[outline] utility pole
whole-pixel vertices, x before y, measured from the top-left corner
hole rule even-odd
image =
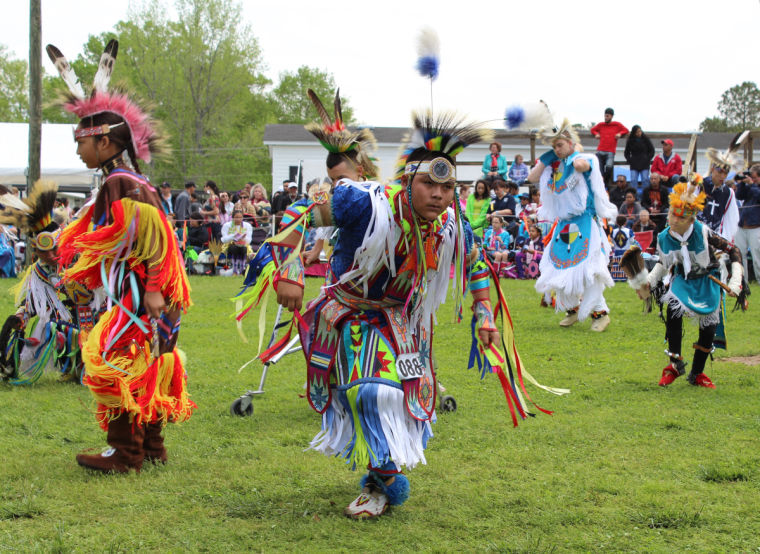
[[[41,101],[42,79],[41,54],[41,0],[30,0],[30,18],[29,37],[30,41],[29,58],[29,132],[28,155],[27,186],[27,195],[31,193],[33,185],[40,177],[41,137],[41,124],[42,118]]]

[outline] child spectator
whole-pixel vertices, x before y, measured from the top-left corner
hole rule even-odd
[[[527,278],[526,273],[529,265],[533,262],[537,264],[541,259],[544,247],[542,239],[542,235],[540,230],[536,224],[531,224],[529,228],[529,239],[522,249],[515,254],[515,259],[517,270],[518,279],[523,279]]]
[[[474,233],[479,239],[483,238],[483,229],[486,223],[486,218],[488,210],[490,206],[490,198],[487,184],[485,180],[479,179],[475,184],[473,193],[468,197],[466,207],[465,215],[471,226]]]
[[[514,161],[511,165],[507,175],[509,180],[514,182],[518,185],[525,183],[529,173],[529,167],[524,163],[523,155],[517,154],[514,159]]]
[[[627,222],[624,224],[630,229],[636,221],[637,217],[641,210],[641,206],[636,199],[636,192],[633,188],[629,188],[626,192],[624,201],[620,206],[618,211],[619,215],[625,215]]]
[[[627,219],[625,215],[618,215],[616,219],[616,226],[611,229],[611,237],[613,245],[613,255],[617,257],[622,256],[622,254],[632,246],[638,244],[631,229],[627,225]]]
[[[525,209],[529,207],[530,195],[525,193],[519,195],[519,199],[520,203],[516,210],[516,214],[519,218]]]
[[[466,183],[460,184],[459,197],[460,206],[462,213],[465,213],[467,205],[467,201],[470,195],[471,191],[471,186]]]
[[[485,232],[484,247],[494,262],[497,274],[500,274],[502,264],[508,262],[508,250],[511,240],[511,236],[503,229],[503,221],[500,217],[496,216],[491,219],[492,227]]]

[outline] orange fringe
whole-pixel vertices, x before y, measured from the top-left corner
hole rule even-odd
[[[106,275],[115,263],[124,263],[144,282],[146,278],[146,267],[159,267],[158,281],[161,285],[161,291],[169,304],[185,311],[191,305],[190,288],[179,247],[172,227],[161,210],[151,205],[125,198],[112,203],[110,207],[114,223],[92,230],[93,206],[80,219],[71,224],[62,232],[59,243],[59,264],[66,268],[63,279],[80,282],[91,290],[103,285],[101,275],[101,261],[105,260]],[[125,247],[131,227],[134,236],[125,255]]]
[[[190,399],[187,391],[184,365],[176,349],[157,358],[152,357],[149,336],[144,334],[134,325],[106,355],[106,361],[102,356],[109,334],[118,322],[119,308],[115,307],[103,315],[98,323],[91,331],[82,349],[85,371],[84,382],[90,389],[97,404],[96,418],[103,429],[107,429],[109,422],[123,413],[128,413],[131,420],[138,424],[160,422],[165,425],[168,421],[179,422],[187,420],[196,406]]]

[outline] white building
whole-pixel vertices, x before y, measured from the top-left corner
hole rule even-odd
[[[41,149],[41,178],[55,181],[64,190],[89,191],[95,184],[95,170],[88,169],[77,155],[73,132],[74,126],[70,124],[46,124],[42,124]],[[25,188],[27,181],[28,147],[28,123],[0,123],[0,184]]]
[[[268,147],[272,163],[272,175],[273,191],[279,190],[284,180],[296,180],[299,168],[302,172],[301,183],[304,184],[313,179],[326,177],[325,161],[326,152],[316,139],[300,125],[268,124],[264,136],[264,144]],[[394,175],[394,165],[404,137],[409,129],[390,127],[371,128],[378,142],[378,150],[373,154],[381,171],[381,180],[388,180]],[[478,144],[470,147],[457,157],[457,176],[459,181],[473,181],[481,176],[481,165],[489,150],[489,144]],[[496,140],[502,144],[502,153],[511,164],[516,154],[522,154],[527,164],[531,159],[531,140],[526,133],[510,132],[496,129]],[[700,133],[697,142],[697,171],[704,175],[708,168],[705,152],[709,146],[724,150],[734,136],[729,133]],[[657,153],[661,153],[661,140],[668,138],[674,140],[674,151],[685,159],[691,133],[671,133],[653,132],[646,134],[652,141]],[[597,142],[587,130],[579,133],[587,152],[594,152]],[[625,160],[623,154],[626,141],[624,137],[618,141],[618,148],[615,160],[624,164]],[[534,155],[538,156],[548,148],[535,140]],[[629,175],[628,165],[616,165],[615,172]],[[760,151],[755,149],[752,158],[760,161]]]

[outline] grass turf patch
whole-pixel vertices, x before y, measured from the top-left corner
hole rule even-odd
[[[189,422],[167,428],[168,465],[145,467],[140,475],[101,476],[81,469],[73,459],[77,451],[106,444],[92,416],[90,393],[78,385],[59,383],[52,373],[30,388],[0,384],[0,420],[4,460],[0,468],[0,550],[77,552],[192,551],[488,551],[492,552],[635,551],[748,551],[760,548],[760,493],[754,469],[760,461],[757,445],[760,408],[756,400],[756,368],[723,360],[708,361],[706,372],[717,385],[716,391],[692,387],[682,378],[666,389],[656,385],[666,361],[663,325],[656,314],[641,314],[641,304],[625,284],[608,292],[612,323],[604,334],[591,333],[588,320],[565,330],[557,325],[562,316],[542,307],[530,281],[502,281],[516,328],[517,345],[527,369],[543,384],[572,388],[571,394],[560,398],[530,387],[532,399],[555,415],[537,414],[514,429],[497,378],[465,370],[470,346],[469,321],[454,325],[451,302],[441,308],[434,340],[440,379],[459,404],[455,413],[440,413],[426,455],[428,463],[410,471],[411,498],[377,522],[353,522],[342,516],[342,509],[357,495],[360,472],[350,472],[341,459],[329,459],[304,449],[320,427],[320,419],[300,396],[305,379],[303,356],[295,354],[270,367],[262,396],[254,398],[252,417],[232,417],[228,411],[235,398],[259,385],[261,364],[238,369],[254,356],[258,334],[255,313],[244,324],[250,343],[242,344],[230,315],[239,279],[192,277],[194,306],[183,319],[179,342],[188,357],[189,390],[199,408]],[[758,311],[728,314],[728,356],[757,354]],[[696,339],[697,327],[684,324],[686,347]],[[2,313],[12,314],[10,294],[0,298]],[[307,281],[307,296],[316,294],[319,282]],[[16,281],[4,280],[0,286],[9,289]],[[270,301],[269,324],[276,309]]]

